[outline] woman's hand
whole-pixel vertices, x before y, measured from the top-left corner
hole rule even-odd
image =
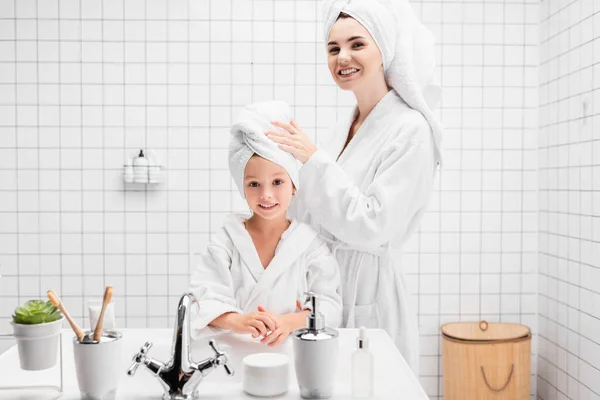
[[[286,123],[279,121],[273,121],[272,124],[282,129],[286,132],[282,132],[271,130],[265,132],[266,136],[278,144],[281,149],[290,153],[303,164],[307,162],[314,153],[316,152],[317,148],[311,141],[303,130],[298,125],[294,119],[290,123]]]
[[[227,329],[239,334],[251,334],[253,338],[257,338],[259,336],[266,336],[268,332],[276,329],[276,323],[268,313],[258,311],[246,314],[239,314],[234,312],[223,314],[212,321],[210,325],[220,328]]]
[[[261,343],[266,344],[272,347],[282,343],[289,335],[293,331],[305,325],[305,321],[308,311],[303,311],[287,314],[280,315],[269,311],[259,305],[258,310],[265,313],[275,320],[276,329],[271,331],[268,335],[261,339]],[[300,310],[299,305],[297,301],[297,308]]]

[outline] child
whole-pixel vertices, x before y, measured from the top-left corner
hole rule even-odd
[[[320,308],[328,326],[335,327],[341,325],[342,311],[339,268],[336,260],[315,231],[307,225],[286,218],[286,211],[298,186],[298,170],[296,161],[263,134],[268,129],[273,129],[270,120],[290,120],[289,108],[282,102],[265,102],[245,107],[240,114],[240,119],[231,129],[232,137],[229,155],[230,170],[241,194],[245,198],[252,213],[250,217],[242,215],[231,215],[219,232],[214,235],[202,257],[202,261],[192,272],[191,289],[198,299],[198,314],[194,316],[193,327],[198,330],[208,326],[262,337],[261,342],[273,346],[279,344],[294,330],[304,326],[308,310],[296,300],[304,298],[303,292],[311,291],[321,296]]]

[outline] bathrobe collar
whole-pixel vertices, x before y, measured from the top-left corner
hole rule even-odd
[[[382,133],[381,129],[377,129],[377,124],[383,121],[387,121],[390,112],[397,112],[397,105],[402,105],[408,108],[405,103],[395,90],[389,90],[380,100],[371,111],[359,128],[342,154],[340,154],[349,134],[352,125],[358,112],[358,107],[355,105],[354,112],[349,115],[349,118],[342,119],[338,124],[335,132],[344,132],[345,134],[340,135],[333,139],[330,154],[334,154],[338,157],[337,162],[342,166],[348,157],[347,154],[352,154],[352,149],[357,146],[368,137]]]
[[[268,291],[278,277],[286,272],[289,268],[306,250],[318,234],[306,224],[300,224],[293,218],[290,225],[282,235],[276,248],[274,257],[266,268],[263,267],[251,237],[244,225],[244,221],[248,219],[248,215],[237,214],[229,217],[225,224],[225,229],[230,236],[235,248],[239,253],[241,260],[255,280],[256,284],[244,308],[244,312],[255,311],[256,307],[253,303],[260,294]]]

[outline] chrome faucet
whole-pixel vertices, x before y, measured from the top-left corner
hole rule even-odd
[[[128,375],[133,376],[140,364],[144,364],[152,373],[156,375],[165,390],[162,400],[192,400],[198,398],[197,388],[202,379],[218,366],[222,365],[230,376],[235,373],[227,364],[227,354],[219,350],[215,341],[211,340],[209,344],[215,353],[215,357],[210,357],[196,364],[191,360],[190,341],[190,327],[189,316],[191,304],[196,300],[192,293],[184,293],[179,301],[174,332],[171,360],[166,364],[148,357],[147,353],[152,346],[152,342],[146,342],[139,351],[133,357],[133,362],[128,371]]]

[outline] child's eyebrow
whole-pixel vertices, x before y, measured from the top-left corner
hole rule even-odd
[[[273,176],[287,175],[286,174],[286,172],[276,172],[278,173],[274,173]],[[245,179],[257,179],[256,177],[249,175],[248,175],[243,178]]]

